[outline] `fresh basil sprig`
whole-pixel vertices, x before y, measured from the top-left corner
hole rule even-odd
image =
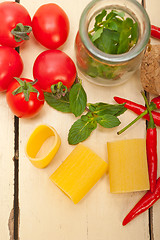
[[[76,121],[71,127],[69,131],[68,140],[69,143],[73,145],[83,141],[89,137],[92,131],[96,128],[98,124],[104,127],[105,128],[112,128],[117,126],[120,124],[120,120],[116,117],[127,111],[123,104],[115,104],[115,105],[103,103],[99,102],[101,103],[89,104],[88,103],[89,108],[89,112],[86,114],[81,116],[81,118]]]
[[[110,54],[121,54],[126,52],[135,45],[138,39],[138,26],[137,22],[135,22],[129,17],[125,18],[125,13],[120,11],[112,10],[108,14],[106,10],[102,10],[102,12],[95,17],[95,22],[94,27],[93,29],[89,31],[89,36],[94,45],[99,49],[104,52]]]
[[[98,14],[93,21],[95,20],[94,24],[93,29],[89,30],[88,34],[91,41],[95,46],[97,48],[103,52],[109,54],[122,54],[127,52],[135,46],[138,40],[138,33],[139,35],[138,27],[138,23],[130,17],[125,15],[125,13],[117,10],[106,10],[104,9]],[[124,74],[126,70],[125,65],[121,64],[117,65],[107,65],[95,60],[91,57],[88,57],[88,68],[85,73],[93,78],[98,77],[102,78],[115,80],[120,78]]]
[[[81,115],[84,111],[87,103],[87,96],[85,91],[81,84],[82,83],[77,83],[73,85],[70,91],[65,94],[65,96],[61,96],[61,98],[57,98],[53,93],[45,92],[44,93],[45,99],[48,104],[49,105],[59,111],[69,113],[73,113],[76,117]]]
[[[69,92],[67,92],[65,96],[61,96],[61,98],[56,98],[56,96],[52,93],[45,92],[44,94],[46,102],[52,107],[57,110],[62,112],[69,113],[73,113],[76,117],[81,116],[78,120],[74,122],[69,131],[68,138],[68,143],[74,145],[87,139],[90,135],[94,129],[96,129],[98,124],[105,128],[112,128],[117,126],[121,123],[117,117],[124,113],[126,109],[123,104],[109,104],[100,102],[96,103],[91,103],[87,104],[87,96],[82,84],[79,82],[73,85]],[[88,112],[83,115],[81,114],[85,111]]]

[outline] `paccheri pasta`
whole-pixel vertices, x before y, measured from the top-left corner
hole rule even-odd
[[[149,188],[149,181],[147,161],[146,152],[146,144],[145,139],[128,139],[126,140],[121,140],[107,143],[108,153],[109,169],[110,189],[111,193],[115,193],[132,192],[137,191],[148,190]]]
[[[108,168],[108,164],[89,148],[81,144],[80,144],[75,147],[75,148],[65,160],[59,167],[50,177],[53,183],[54,183],[72,200],[75,204],[79,202],[87,193],[102,176],[106,173]]]

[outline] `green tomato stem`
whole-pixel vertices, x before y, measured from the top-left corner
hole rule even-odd
[[[19,42],[23,40],[29,40],[29,38],[28,34],[32,31],[32,27],[31,26],[23,25],[22,23],[18,23],[15,28],[11,30],[11,32],[14,37],[16,42]]]

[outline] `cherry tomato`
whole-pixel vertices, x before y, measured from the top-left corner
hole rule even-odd
[[[31,26],[31,19],[29,14],[27,10],[20,4],[16,2],[13,2],[8,1],[0,3],[0,44],[6,46],[8,46],[14,48],[20,45],[25,41],[23,40],[18,40],[18,43],[15,39],[15,36],[10,32],[15,29],[17,24],[21,23],[24,25],[22,26]],[[24,32],[24,36],[29,35],[28,28],[29,27],[27,27]],[[18,29],[17,30],[22,32],[22,31],[23,30],[18,27]],[[25,31],[27,31],[27,35],[25,32]]]
[[[40,7],[36,12],[33,17],[32,22],[32,30],[35,37],[41,44],[47,48],[51,49],[55,49],[63,45],[67,38],[69,33],[69,20],[66,14],[63,9],[56,4],[52,3],[48,3],[41,6]]]
[[[7,102],[13,114],[20,118],[28,118],[33,117],[39,113],[44,104],[44,96],[43,92],[40,88],[37,83],[33,84],[33,81],[29,80],[31,79],[22,78],[20,79],[18,79],[18,81],[15,79],[11,82],[7,90],[6,96]],[[29,93],[26,97],[26,91],[28,88]],[[30,86],[26,85],[31,82]],[[22,87],[22,91],[20,88],[18,87]],[[28,100],[27,98],[28,96]]]
[[[65,87],[70,88],[73,84],[75,80],[76,76],[76,68],[74,63],[70,57],[66,54],[63,52],[59,50],[47,50],[43,52],[42,52],[36,59],[33,66],[33,73],[34,79],[37,79],[39,85],[43,91],[51,92],[51,89],[50,89],[53,84],[57,84],[58,82],[62,82]]]
[[[22,60],[20,56],[16,50],[12,48],[4,46],[0,46],[0,92],[7,90],[8,86],[13,79],[13,77],[18,77],[21,75],[23,68],[23,64]]]

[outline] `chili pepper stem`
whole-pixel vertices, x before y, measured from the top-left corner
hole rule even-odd
[[[129,128],[130,127],[140,119],[148,113],[148,112],[147,108],[146,110],[131,122],[129,124],[119,131],[116,133],[119,135]]]
[[[117,132],[118,136],[119,135],[129,128],[130,127],[140,119],[142,118],[149,112],[147,108],[144,112],[143,112],[136,118],[126,126],[124,128]],[[153,102],[152,101],[149,107],[151,111],[152,111],[156,109],[157,109],[157,107],[155,103]]]
[[[148,103],[147,99],[144,93],[145,92],[141,92],[142,95],[145,101],[145,103],[147,107],[148,112],[149,112],[150,119],[149,124],[149,128],[155,128],[155,126],[153,118],[150,107]]]

